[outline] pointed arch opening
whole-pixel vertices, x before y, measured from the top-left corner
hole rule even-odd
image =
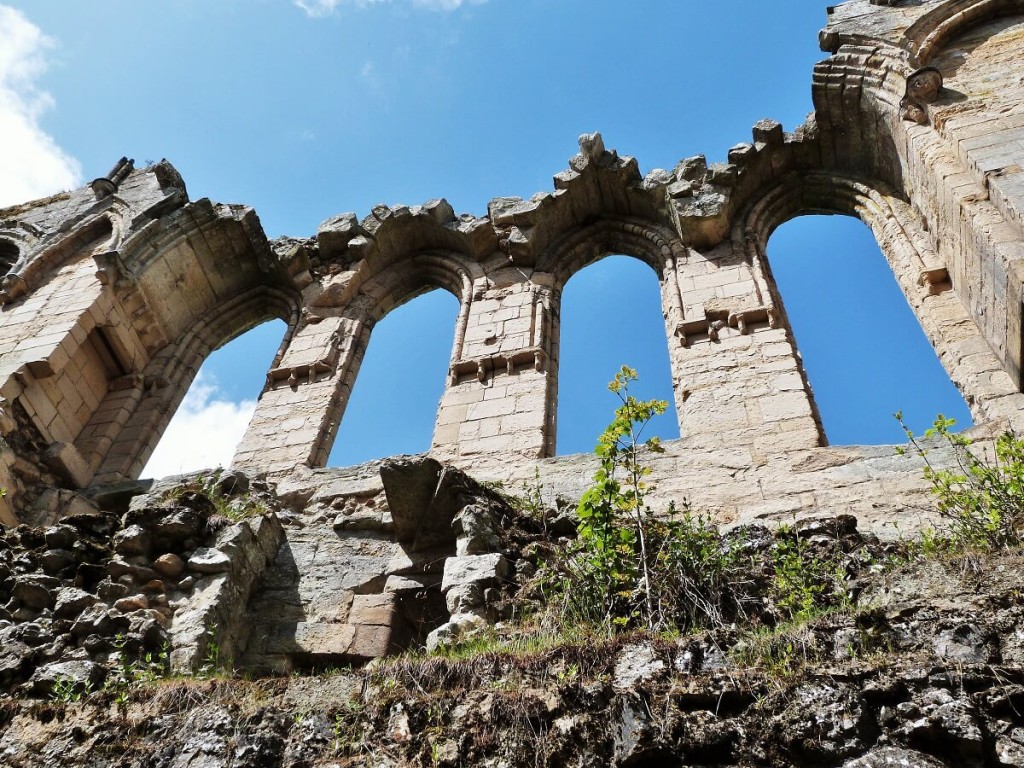
[[[439,403],[445,387],[451,358],[454,330],[460,307],[460,301],[446,289],[432,289],[397,307],[375,324],[332,448],[327,461],[327,467],[349,466],[393,455],[426,452],[430,447]]]
[[[810,382],[829,444],[839,445],[900,443],[906,439],[892,414],[901,410],[908,425],[917,432],[925,430],[939,413],[956,419],[958,429],[972,425],[971,414],[963,398],[944,369],[901,290],[871,230],[856,217],[837,215],[802,215],[780,225],[770,237],[766,253]]]
[[[287,329],[286,323],[281,320],[271,320],[247,331],[215,350],[205,359],[167,426],[142,472],[142,477],[162,477],[208,468],[227,467],[248,426],[267,375]]]
[[[669,403],[669,408],[646,428],[644,438],[657,436],[665,440],[680,437],[674,402],[671,371],[658,278],[650,266],[637,258],[616,255],[606,257],[575,273],[567,282],[561,296],[559,340],[556,455],[592,452],[597,438],[611,420],[620,400],[606,386],[623,364],[638,371],[639,379],[631,388],[631,393],[639,399],[661,398]]]

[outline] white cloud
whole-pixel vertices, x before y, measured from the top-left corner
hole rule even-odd
[[[320,18],[328,16],[332,14],[341,0],[294,0],[295,5],[305,11],[309,17]]]
[[[203,469],[229,465],[235,449],[242,438],[256,407],[256,400],[246,400],[238,403],[225,400],[215,380],[200,371],[167,428],[157,447],[142,473],[142,477],[160,477]]]
[[[364,7],[383,2],[388,2],[392,0],[293,0],[294,4],[306,12],[312,18],[322,18],[332,15],[339,6],[346,4],[358,7]],[[465,5],[475,5],[487,2],[487,0],[399,0],[409,2],[414,6],[436,11],[453,11]]]
[[[487,1],[485,0],[412,0],[413,5],[430,9],[448,11],[455,10],[464,5],[477,5]]]
[[[79,163],[62,150],[39,125],[39,118],[55,104],[52,95],[37,88],[37,81],[47,67],[45,52],[54,42],[20,12],[8,6],[0,5],[0,88],[0,134],[3,138],[3,149],[0,153],[0,206],[16,204],[80,185],[81,171]]]

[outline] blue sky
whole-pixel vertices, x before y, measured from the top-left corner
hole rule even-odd
[[[551,189],[551,175],[564,168],[581,132],[601,131],[607,146],[637,157],[644,172],[701,152],[716,162],[763,117],[774,117],[791,131],[811,111],[810,83],[827,2],[816,0],[694,2],[690,0],[177,0],[173,3],[0,0],[0,200],[11,203],[100,176],[123,153],[141,163],[166,157],[182,172],[192,197],[253,205],[269,235],[312,235],[321,221],[344,210],[364,215],[378,202],[414,204],[443,195],[459,211],[483,214],[489,198]],[[895,286],[865,228],[854,220],[803,218],[780,229],[768,248],[833,443],[892,442],[901,437],[888,414],[901,407],[920,429],[940,410],[966,420],[965,410],[896,293],[901,319],[883,314],[892,301],[853,288],[854,265],[876,273],[867,283]],[[670,398],[664,337],[653,274],[638,262],[615,259],[594,265],[568,283],[563,310],[562,375],[559,452],[589,450],[615,404],[603,387],[622,362],[639,368],[643,395]],[[449,354],[455,308],[450,297],[431,293],[393,312],[376,328],[331,464],[426,449]],[[233,343],[210,360],[185,408],[186,423],[166,439],[157,473],[186,468],[207,435],[244,422],[284,328],[272,323]],[[895,354],[873,373],[860,362],[845,373],[838,365],[881,348]],[[825,309],[814,304],[823,289],[843,292]],[[898,366],[920,370],[927,363],[934,369],[923,383]],[[811,297],[809,309],[797,311],[801,292]],[[659,431],[671,438],[676,428],[668,418]],[[841,298],[851,300],[849,315],[837,310]],[[218,422],[202,422],[215,406]],[[909,333],[892,336],[892,322]],[[842,263],[844,281],[833,278]]]

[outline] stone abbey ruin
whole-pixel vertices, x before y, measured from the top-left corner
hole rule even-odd
[[[869,226],[929,341],[970,408],[978,441],[1024,425],[1024,3],[1019,0],[852,0],[832,8],[819,42],[828,56],[813,69],[813,115],[792,134],[765,119],[718,164],[697,155],[641,177],[636,160],[606,148],[599,134],[586,135],[551,189],[529,199],[495,198],[485,216],[459,215],[443,200],[335,216],[310,235],[267,240],[255,210],[189,198],[181,175],[166,161],[140,169],[125,159],[86,187],[0,211],[0,446],[0,522],[20,534],[27,561],[0,562],[1,631],[49,620],[63,626],[60,649],[47,655],[23,638],[24,654],[0,661],[0,685],[51,684],[55,673],[102,657],[115,633],[168,637],[173,669],[197,670],[215,630],[219,653],[239,668],[283,673],[320,663],[371,659],[476,622],[514,569],[497,546],[496,498],[484,481],[516,485],[538,479],[548,497],[577,498],[594,472],[592,456],[554,456],[561,291],[575,272],[611,253],[640,258],[658,274],[680,436],[652,459],[652,506],[683,498],[724,525],[850,514],[875,533],[894,520],[911,529],[931,502],[919,461],[895,456],[892,446],[828,446],[765,250],[773,229],[804,212],[855,215]],[[375,323],[402,303],[438,287],[460,300],[447,381],[428,458],[401,457],[343,470],[324,467]],[[208,531],[209,504],[137,478],[206,356],[236,336],[275,317],[288,324],[252,421],[219,488],[263,498],[267,514]]]

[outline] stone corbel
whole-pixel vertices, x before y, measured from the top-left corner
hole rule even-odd
[[[677,324],[674,334],[680,341],[681,346],[689,348],[692,338],[707,333],[709,326],[709,322],[706,316],[685,320]]]
[[[918,279],[918,284],[927,288],[930,294],[934,294],[941,293],[949,287],[949,278],[948,269],[944,266],[924,268],[919,274]]]
[[[7,304],[28,293],[29,289],[28,284],[21,275],[14,273],[10,273],[4,277],[0,285],[0,305]]]
[[[682,321],[675,326],[674,334],[680,341],[681,346],[689,347],[693,338],[706,335],[710,341],[718,341],[722,331],[729,327],[736,328],[742,335],[748,335],[751,324],[767,322],[770,328],[776,327],[775,311],[771,307],[757,306],[728,311],[717,308],[713,310],[705,309],[701,316]]]
[[[768,322],[769,326],[773,328],[772,321],[773,312],[769,307],[763,306],[756,307],[730,312],[727,319],[729,326],[736,328],[743,335],[749,334],[749,326],[754,323],[759,323]]]
[[[337,358],[337,353],[335,349],[331,354],[310,364],[301,365],[291,368],[280,368],[272,369],[268,375],[268,385],[272,388],[280,381],[286,380],[290,388],[295,390],[300,383],[313,383],[320,374],[332,371]]]
[[[269,371],[267,383],[273,389],[279,381],[286,381],[291,389],[296,390],[300,383],[313,383],[319,374],[330,372],[334,367],[334,359],[327,357],[307,365],[302,365],[291,368],[278,368]]]
[[[96,278],[103,285],[114,287],[118,286],[124,270],[118,250],[106,251],[92,254],[97,265]]]
[[[930,123],[926,105],[932,103],[937,99],[943,88],[943,78],[941,73],[937,68],[929,66],[919,69],[911,74],[907,79],[905,93],[900,102],[901,115],[902,119],[922,125]]]
[[[683,321],[676,324],[676,325],[673,331],[673,336],[678,339],[680,346],[684,347],[688,346],[688,341]]]
[[[286,381],[291,389],[296,390],[300,383],[314,383],[319,375],[333,371],[339,357],[338,338],[335,334],[331,340],[327,354],[311,363],[305,363],[293,366],[274,368],[269,371],[267,377],[267,386],[272,389],[281,381]]]
[[[129,389],[146,389],[146,382],[145,378],[141,373],[135,372],[118,377],[110,381],[108,387],[111,391]]]
[[[463,376],[472,375],[481,383],[485,382],[489,374],[493,372],[503,372],[507,375],[513,375],[517,369],[527,367],[540,374],[548,368],[548,357],[545,351],[538,347],[531,347],[510,353],[498,353],[477,358],[459,360],[452,364],[449,371],[449,384],[455,386]]]

